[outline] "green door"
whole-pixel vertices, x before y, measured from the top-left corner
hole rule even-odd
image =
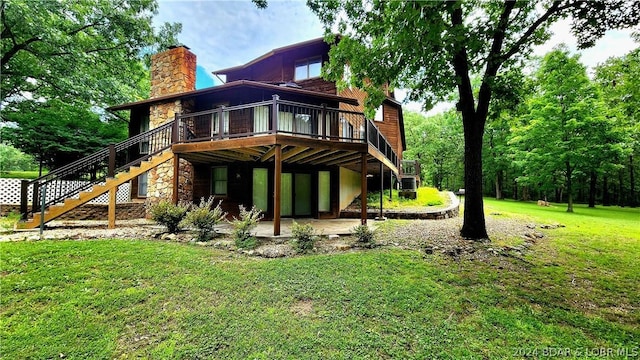
[[[268,170],[263,168],[253,168],[253,205],[264,212],[268,212]]]
[[[293,203],[292,201],[293,197],[292,188],[292,173],[281,173],[281,216],[292,216],[293,214],[292,207]]]
[[[295,173],[295,189],[294,193],[295,211],[296,216],[311,216],[311,174],[303,174]]]

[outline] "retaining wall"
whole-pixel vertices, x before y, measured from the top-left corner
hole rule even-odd
[[[442,209],[418,211],[413,210],[383,209],[383,216],[384,216],[390,219],[411,219],[434,220],[439,220],[458,217],[459,215],[459,208],[460,202],[456,195],[451,192],[447,192],[450,198],[450,205]],[[341,211],[340,218],[360,218],[360,210],[354,209],[346,209]],[[380,213],[378,209],[368,209],[367,214],[367,218],[372,219],[378,217]]]

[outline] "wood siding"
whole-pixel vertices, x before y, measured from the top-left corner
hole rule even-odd
[[[400,108],[399,108],[386,102],[383,105],[383,121],[373,121],[380,131],[394,148],[400,160],[401,159],[403,150],[402,145],[402,140],[400,131],[399,114]],[[363,112],[365,111],[364,104],[367,97],[366,92],[356,88],[347,88],[339,92],[339,96],[354,98],[358,100],[359,105],[357,106],[340,103],[340,109],[354,111]]]

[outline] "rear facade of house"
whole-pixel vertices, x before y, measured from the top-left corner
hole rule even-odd
[[[328,61],[329,46],[322,38],[276,49],[244,65],[216,71],[216,76],[227,78],[224,84],[195,91],[196,56],[182,45],[152,56],[150,99],[112,107],[111,111],[130,110],[130,136],[134,137],[160,127],[171,127],[173,131],[171,149],[173,159],[132,180],[132,197],[152,203],[165,199],[194,201],[211,196],[221,200],[226,211],[236,215],[239,204],[248,207],[255,206],[264,212],[265,218],[274,220],[274,234],[279,233],[280,217],[338,218],[342,210],[367,189],[367,183],[383,184],[399,173],[402,152],[405,146],[401,106],[390,91],[373,119],[367,119],[363,113],[366,94],[355,87],[339,90],[334,83],[320,78],[321,66]],[[154,152],[155,140],[151,136],[140,141],[138,146],[130,150],[132,158]],[[362,212],[362,220],[366,223],[366,211]]]

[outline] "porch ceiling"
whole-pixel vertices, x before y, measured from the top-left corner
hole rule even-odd
[[[266,163],[274,163],[276,144],[282,145],[282,161],[286,164],[296,164],[318,166],[342,166],[360,172],[361,153],[367,152],[369,173],[379,173],[379,155],[376,150],[363,143],[357,143],[314,139],[278,134],[234,139],[221,139],[210,141],[174,144],[171,149],[182,158],[194,163],[229,163],[239,161]],[[392,171],[398,171],[393,166]]]

